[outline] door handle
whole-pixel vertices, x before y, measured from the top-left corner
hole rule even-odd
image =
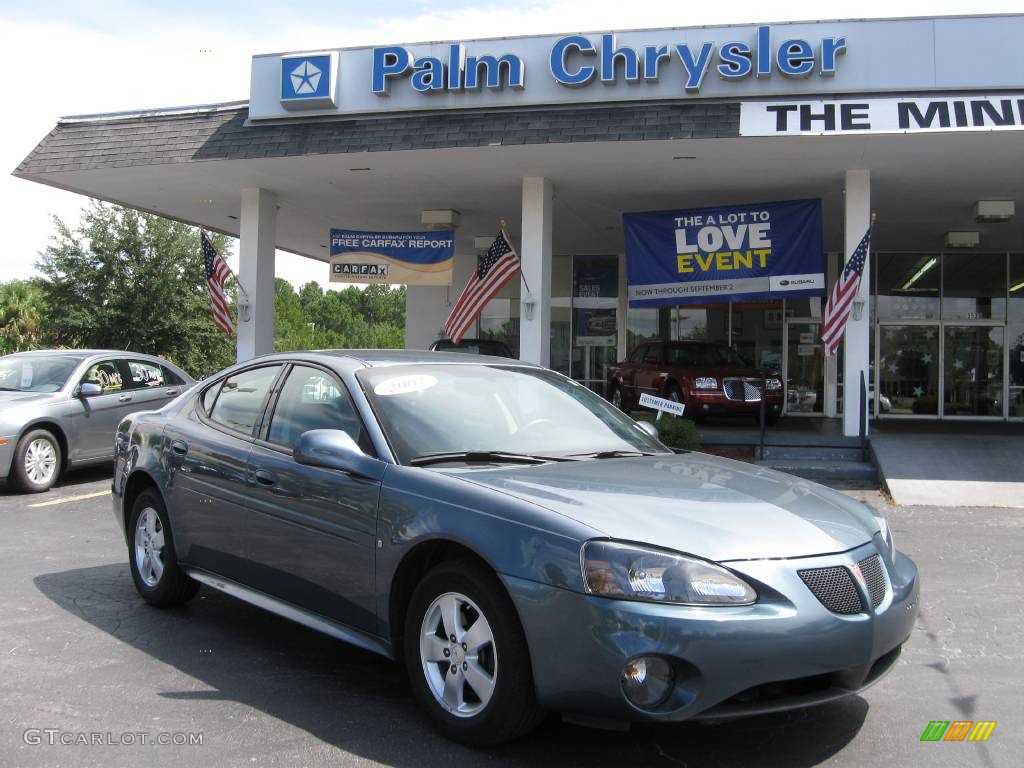
[[[171,443],[171,449],[175,454],[184,456],[188,450],[188,445],[184,441],[178,440],[173,440]]]
[[[129,394],[122,394],[119,398],[120,403],[121,402],[127,402],[132,400],[133,396]]]
[[[172,388],[170,388],[165,390],[165,394],[168,395],[174,395],[178,394],[178,389]]]
[[[276,476],[267,470],[259,469],[254,474],[257,481],[261,484],[267,486],[273,486],[276,482]]]

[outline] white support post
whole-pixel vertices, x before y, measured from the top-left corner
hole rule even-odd
[[[246,188],[241,190],[239,280],[246,293],[238,292],[237,361],[243,361],[273,351],[274,328],[276,218],[277,214],[276,197],[273,192],[260,188]]]
[[[625,361],[628,353],[627,344],[628,289],[626,258],[624,254],[620,254],[618,258],[618,311],[617,324],[618,330],[616,355],[619,361]]]
[[[553,191],[551,181],[542,177],[523,177],[522,220],[520,253],[522,273],[520,320],[520,356],[522,360],[548,366],[550,362],[552,261],[552,209]]]
[[[844,341],[843,433],[846,436],[858,436],[860,432],[860,386],[862,372],[866,381],[869,374],[870,328],[870,263],[866,262],[855,302],[864,302],[860,320],[856,320],[852,311],[846,326]],[[843,267],[854,251],[867,230],[871,220],[870,195],[870,172],[866,170],[847,170],[845,177],[845,192],[844,245]]]

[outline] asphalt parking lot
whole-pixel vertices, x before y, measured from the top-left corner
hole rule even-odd
[[[426,765],[547,766],[872,766],[1016,766],[1024,749],[1024,660],[1021,585],[1024,581],[1024,510],[989,509],[893,508],[876,492],[850,492],[888,511],[899,547],[916,559],[922,574],[922,607],[916,630],[894,672],[865,694],[814,709],[714,725],[639,726],[626,733],[589,730],[551,718],[532,737],[497,750],[475,752],[437,737],[417,710],[401,667],[204,588],[188,607],[167,612],[147,607],[136,595],[126,566],[126,552],[110,510],[108,468],[77,473],[44,495],[19,495],[0,489],[0,766],[301,766]],[[922,732],[931,720],[993,720],[999,722],[987,743],[920,742]],[[153,744],[154,739],[193,740],[201,733],[202,744]]]

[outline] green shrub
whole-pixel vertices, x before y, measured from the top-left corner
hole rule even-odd
[[[666,446],[678,449],[697,450],[700,446],[697,430],[693,421],[687,418],[671,416],[666,414],[654,424],[659,429],[659,438]]]

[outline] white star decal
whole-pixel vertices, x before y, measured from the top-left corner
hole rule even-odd
[[[292,84],[294,92],[298,95],[303,95],[315,93],[319,84],[322,74],[320,69],[312,64],[308,60],[300,63],[290,74]]]
[[[888,366],[889,371],[893,374],[897,374],[897,366],[896,362],[891,362]]]
[[[929,353],[927,353],[922,356],[922,362],[925,364],[930,364],[932,361],[932,355]]]
[[[956,370],[960,370],[963,368],[964,364],[961,360],[958,359],[954,361],[954,367]]]
[[[924,391],[922,387],[918,386],[913,389],[913,393],[916,398],[920,398],[924,395]]]
[[[934,338],[935,334],[933,330],[928,330],[925,334],[925,338],[928,340],[932,340]]]

